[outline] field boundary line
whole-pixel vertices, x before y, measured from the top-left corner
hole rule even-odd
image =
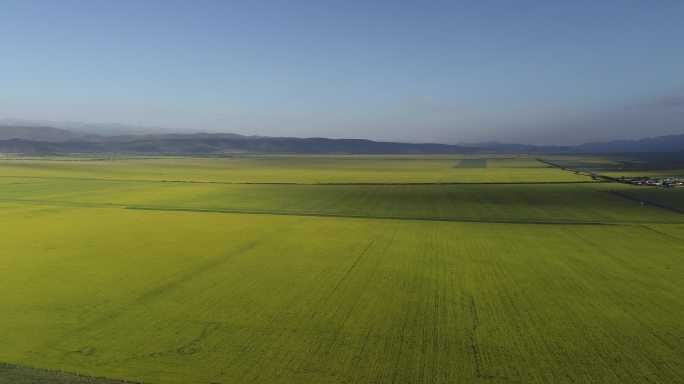
[[[124,209],[150,211],[190,212],[211,213],[240,214],[270,215],[281,216],[318,217],[364,219],[399,220],[431,221],[450,222],[496,223],[505,224],[520,224],[583,225],[602,225],[611,226],[623,223],[613,223],[593,221],[555,221],[533,220],[497,219],[462,218],[446,217],[422,217],[418,216],[412,217],[408,216],[362,215],[346,214],[324,213],[291,212],[273,211],[235,210],[221,210],[199,209],[177,208],[137,207],[129,206]]]
[[[580,169],[571,168],[554,163],[548,161],[541,158],[535,158],[535,160],[539,162],[561,170],[572,172],[577,175],[591,177],[594,182],[615,182],[614,179],[591,172]]]
[[[86,374],[79,372],[67,371],[58,369],[40,368],[36,366],[34,367],[27,365],[8,362],[0,362],[0,368],[4,367],[24,370],[36,372],[49,373],[66,377],[62,378],[73,381],[65,381],[65,383],[71,383],[76,382],[74,379],[85,384],[91,383],[98,384],[157,384],[150,382],[146,382],[135,380],[109,377]]]
[[[20,179],[24,178],[33,179],[56,180],[93,181],[149,183],[190,184],[208,184],[231,185],[290,185],[313,186],[374,186],[381,185],[400,186],[405,185],[409,186],[418,185],[538,185],[571,184],[582,184],[607,182],[603,180],[554,181],[535,181],[483,182],[313,182],[309,183],[297,182],[244,182],[193,180],[166,180],[132,179],[97,178],[75,177],[57,177],[35,176],[0,175],[0,178],[16,178]]]

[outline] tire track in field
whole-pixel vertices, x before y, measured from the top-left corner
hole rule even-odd
[[[371,278],[376,275],[376,273],[387,256],[389,250],[394,243],[402,223],[399,221],[395,223],[392,234],[386,243],[381,252],[376,263],[373,266],[372,271],[369,271],[368,275],[369,277],[365,279],[363,286],[358,289],[358,293],[354,299],[352,304],[346,312],[343,318],[339,323],[338,327],[333,339],[336,341],[337,337],[341,331],[342,326],[348,319],[351,313],[358,303],[360,298],[366,291],[371,282]],[[404,334],[407,322],[402,323],[402,330],[400,336],[399,350],[397,354],[397,361],[400,360]],[[395,369],[393,375],[393,382],[398,372],[397,365],[395,362]],[[363,351],[365,351],[367,345],[364,343],[361,349],[363,356]],[[405,299],[407,295],[407,291],[405,289],[404,298]]]
[[[472,321],[472,331],[469,335],[470,342],[470,346],[472,351],[474,363],[475,364],[476,376],[479,379],[484,377],[482,373],[482,362],[480,350],[479,345],[476,340],[477,336],[477,330],[479,323],[476,305],[473,296],[469,294],[470,304],[470,310]]]
[[[345,281],[354,269],[358,263],[371,247],[374,244],[375,240],[371,240],[355,260],[350,267],[343,276],[336,284],[326,297],[310,317],[312,319],[320,312],[320,308],[326,304],[333,295],[338,289]]]
[[[397,382],[401,365],[401,359],[403,351],[405,340],[405,335],[408,322],[405,318],[401,325],[401,329],[399,333],[399,339],[397,343],[398,347],[394,364],[391,383],[395,383]],[[401,306],[404,307],[408,297],[409,289],[404,289],[401,301]]]
[[[194,268],[184,270],[166,277],[164,282],[138,295],[134,298],[118,305],[106,313],[90,321],[65,335],[61,335],[45,342],[46,348],[53,348],[65,340],[75,336],[81,335],[85,332],[104,325],[113,322],[127,314],[133,309],[143,307],[164,295],[186,284],[194,278],[214,269],[228,262],[238,255],[245,253],[252,249],[269,236],[265,234],[256,239],[222,256],[202,264]],[[79,353],[78,349],[77,351],[66,351],[65,354]]]
[[[603,297],[611,303],[613,307],[638,326],[647,334],[652,337],[679,359],[684,357],[684,355],[677,346],[675,339],[665,336],[657,334],[652,324],[645,320],[643,316],[633,313],[630,309],[631,305],[625,305],[625,301],[621,299],[621,296],[616,289],[606,285],[602,288],[609,294],[603,294]],[[651,367],[669,377],[669,373],[664,371],[671,368],[670,366],[651,359],[652,356],[644,355]],[[581,240],[596,249],[601,249],[601,253],[611,258],[615,258],[616,254],[612,251],[608,249],[603,249],[593,241],[584,235]],[[581,281],[587,285],[587,279],[581,278]],[[576,274],[574,279],[580,279]]]
[[[366,291],[376,273],[387,255],[388,250],[394,242],[402,222],[395,222],[392,234],[387,242],[381,246],[381,251],[377,253],[377,260],[370,266],[363,270],[369,270],[360,279],[360,283],[355,286],[350,291],[350,295],[351,299],[346,301],[348,304],[342,306],[338,305],[329,312],[331,324],[333,321],[335,325],[331,333],[330,339],[324,344],[317,344],[316,349],[316,353],[322,356],[329,356],[333,348],[337,345],[339,337],[343,330],[344,325],[349,319],[361,297]],[[357,266],[364,258],[368,253],[368,251],[376,247],[376,241],[372,239],[361,252],[355,261],[342,278],[338,282],[327,297],[318,306],[314,313],[304,324],[302,328],[306,328],[313,321],[315,316],[321,312],[335,292],[339,292],[339,288],[345,283],[349,281],[353,271],[357,270]],[[363,355],[367,345],[365,343],[361,345],[359,355]],[[300,366],[300,369],[311,369],[309,368],[304,368]],[[349,375],[349,371],[344,374]]]
[[[650,227],[646,225],[639,225],[638,227],[648,232],[653,233],[671,240],[673,240],[684,243],[684,238],[682,238],[663,232]]]
[[[235,257],[251,250],[269,236],[263,235],[256,239],[242,246],[235,250],[215,259],[202,264],[183,273],[183,271],[177,273],[169,276],[170,281],[160,285],[138,296],[133,302],[128,304],[127,307],[144,305],[185,284],[189,281],[196,277],[214,269],[230,261]]]
[[[395,241],[400,228],[402,224],[401,221],[395,223],[392,234],[379,255],[378,259],[369,275],[371,277],[375,276],[380,266],[384,261],[388,254],[389,249],[391,248]],[[361,297],[366,291],[371,282],[371,278],[367,278],[363,286],[359,291],[358,295],[356,297],[352,306],[347,313],[343,322],[340,322],[340,328],[349,316]],[[359,355],[364,357],[367,346],[368,347],[367,343],[363,343]],[[402,355],[399,351],[398,358]],[[403,329],[402,331],[402,339],[403,337]],[[399,349],[401,352],[401,344]],[[396,368],[394,374],[396,376]],[[370,337],[370,330],[368,334]],[[404,327],[405,329],[405,322]]]
[[[401,360],[404,349],[406,330],[409,322],[408,318],[404,318],[401,324],[401,328],[398,334],[399,336],[398,340],[395,345],[398,345],[398,349],[396,353],[396,357],[394,360],[392,378],[391,383],[396,383],[399,377],[399,373],[401,366]],[[401,297],[401,303],[398,307],[403,308],[407,307],[409,292],[413,292],[415,289],[415,274],[413,273],[407,277],[403,289],[403,293]],[[406,313],[408,313],[407,309]]]
[[[399,225],[397,225],[391,240],[387,245],[384,252],[379,257],[372,270],[367,274],[370,276],[363,281],[362,286],[357,289],[358,292],[350,303],[350,304],[346,306],[346,311],[342,313],[334,331],[332,333],[331,338],[326,351],[325,352],[326,355],[330,353],[330,349],[337,343],[338,336],[342,332],[342,328],[344,324],[348,319],[356,306],[360,298],[366,291],[372,277],[376,272],[386,255],[386,250],[391,244],[397,231]],[[375,243],[375,240],[371,240],[347,272],[338,282],[331,292],[317,308],[316,313],[320,312],[320,308],[324,307],[328,302],[329,300],[342,284],[346,282],[354,269],[363,256],[365,256]],[[335,311],[334,314],[336,316],[339,311]],[[313,314],[310,320],[313,320],[314,316]]]
[[[132,304],[135,306],[142,306],[185,284],[194,278],[207,272],[217,268],[231,260],[234,256],[242,254],[252,249],[262,241],[262,237],[248,243],[237,250],[229,253],[223,256],[203,264],[183,274],[179,273],[173,276],[179,275],[178,277],[166,283],[146,292],[138,297]]]

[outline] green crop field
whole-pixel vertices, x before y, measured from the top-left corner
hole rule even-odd
[[[642,154],[620,155],[613,155],[604,157],[590,156],[548,156],[543,159],[561,167],[579,170],[593,172],[607,176],[618,178],[622,176],[629,177],[684,177],[684,155],[680,153],[640,153]]]
[[[250,157],[245,156],[222,158],[130,158],[120,159],[66,158],[40,159],[8,157],[0,159],[0,177],[86,179],[192,181],[226,183],[291,183],[314,184],[337,183],[429,183],[447,182],[460,183],[551,182],[570,182],[587,180],[570,172],[560,172],[533,159],[475,159],[478,164],[485,163],[476,169],[460,168],[456,165],[464,159],[438,156],[412,157],[403,156],[391,157],[367,156],[363,157],[277,156]]]
[[[684,212],[684,188],[663,188],[643,187],[641,188],[630,188],[619,191],[621,195],[634,199],[636,201],[641,201],[660,205]]]
[[[603,182],[526,157],[255,156],[228,158],[0,158],[0,364],[0,383],[105,383],[107,378],[146,383],[684,383],[684,217],[680,190],[667,191]],[[640,204],[641,195],[655,204]]]
[[[486,168],[487,166],[487,159],[475,158],[471,158],[473,159],[465,159],[459,160],[457,164],[456,165],[457,168]]]

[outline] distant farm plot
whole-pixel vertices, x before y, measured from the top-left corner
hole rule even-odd
[[[289,183],[312,184],[350,183],[472,183],[539,182],[565,182],[588,181],[588,177],[562,171],[530,159],[473,159],[479,162],[486,161],[489,165],[484,172],[482,168],[454,168],[454,163],[465,160],[448,157],[362,157],[344,158],[338,157],[274,156],[227,158],[176,158],[130,159],[105,158],[96,160],[84,158],[44,159],[0,158],[0,177],[49,178],[170,181],[236,183]]]
[[[613,177],[618,177],[622,176],[629,177],[639,176],[660,177],[674,176],[679,177],[684,177],[684,154],[680,153],[640,153],[636,154],[616,154],[604,157],[594,156],[553,156],[543,157],[547,161],[562,167],[592,172]]]
[[[393,158],[359,157],[351,158],[300,156],[254,156],[250,157],[205,158],[162,158],[144,159],[128,158],[122,159],[110,158],[93,161],[77,158],[53,159],[49,160],[37,159],[0,159],[0,176],[53,177],[91,179],[194,181],[207,182],[242,183],[301,183],[305,184],[326,183],[353,183],[376,182],[402,183],[411,182],[437,182],[451,167],[454,161],[450,158],[436,157],[413,158],[400,156]]]
[[[456,166],[456,168],[486,168],[487,166],[487,159],[474,158],[472,159],[467,159],[459,160]]]
[[[624,197],[646,194],[646,189],[623,184],[599,182],[528,158],[487,158],[487,168],[454,168],[456,158],[412,157],[387,158],[281,157],[261,159],[189,159],[167,158],[117,160],[69,159],[0,161],[0,282],[0,362],[145,383],[519,383],[667,383],[684,382],[684,280],[680,261],[684,250],[684,214]],[[10,372],[0,365],[0,379],[42,377],[46,372],[20,369]],[[439,184],[449,178],[484,181],[480,184]],[[673,202],[679,197],[661,195],[657,201]],[[274,184],[248,184],[248,180],[270,180]]]
[[[608,176],[615,177],[644,177],[644,176],[653,178],[676,177],[680,178],[684,178],[684,168],[676,168],[676,169],[634,170],[615,172],[605,172],[604,174]]]

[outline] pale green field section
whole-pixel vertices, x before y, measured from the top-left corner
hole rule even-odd
[[[7,361],[154,382],[487,382],[678,382],[684,372],[682,314],[684,240],[666,237],[639,226],[566,226],[483,224],[205,214],[185,212],[142,212],[109,208],[15,207],[5,205],[1,230],[11,241],[0,244],[2,282],[0,357]]]
[[[567,172],[561,172],[533,159],[485,159],[488,165],[485,169],[458,168],[454,166],[462,159],[447,157],[355,157],[351,158],[298,156],[285,157],[271,156],[252,157],[212,158],[95,159],[81,158],[46,159],[0,158],[0,176],[81,178],[92,179],[206,181],[233,183],[301,183],[306,184],[329,183],[437,183],[441,182],[462,183],[516,182],[561,182],[586,181],[590,179]]]
[[[187,159],[165,158],[106,161],[52,159],[48,161],[4,159],[0,161],[0,362],[150,383],[684,383],[684,214],[638,202],[618,194],[644,193],[641,188],[614,183],[530,184],[533,171],[541,180],[590,179],[526,158],[485,158],[485,168],[457,168],[458,158],[315,158],[293,157],[289,166],[253,165],[252,173],[226,165],[235,159]],[[229,178],[295,180],[314,184],[324,180],[380,180],[375,185],[290,185],[163,182],[168,175],[195,181],[224,181]],[[390,180],[441,180],[446,173],[477,172],[490,183],[469,185],[385,185]],[[524,184],[500,184],[490,171],[505,170]],[[25,177],[10,162],[28,163]],[[237,162],[270,162],[276,159],[247,158]],[[177,162],[157,175],[165,161]]]

